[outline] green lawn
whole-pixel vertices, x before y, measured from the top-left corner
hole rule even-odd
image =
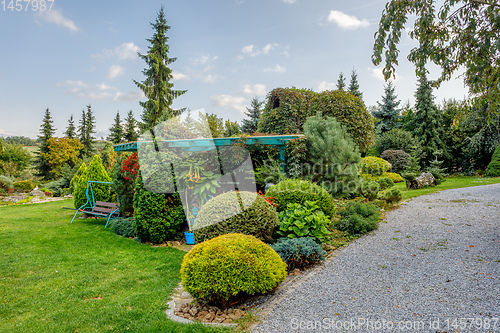
[[[433,187],[429,187],[416,190],[408,190],[406,187],[405,182],[395,184],[395,187],[401,190],[403,199],[407,199],[415,197],[422,195],[433,193],[443,190],[458,188],[468,187],[482,185],[500,183],[500,177],[493,178],[485,177],[471,177],[458,176],[454,177],[449,177],[441,184],[437,186]]]
[[[0,319],[0,332],[93,332],[116,331],[145,332],[222,332],[227,330],[206,327],[199,324],[193,325],[178,324],[168,320],[165,314],[167,300],[180,280],[179,272],[184,252],[170,248],[154,248],[116,235],[109,229],[104,229],[105,220],[77,220],[70,224],[74,211],[61,209],[62,206],[72,206],[72,200],[49,203],[0,207]]]

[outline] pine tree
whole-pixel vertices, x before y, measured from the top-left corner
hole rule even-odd
[[[181,114],[184,110],[173,110],[171,107],[173,100],[186,92],[185,90],[173,90],[172,75],[172,71],[168,66],[172,64],[177,58],[168,58],[169,47],[167,43],[168,39],[166,34],[170,28],[167,24],[162,6],[157,17],[156,22],[151,24],[155,31],[153,37],[147,40],[150,44],[147,54],[138,54],[146,62],[147,66],[142,73],[147,77],[143,82],[133,81],[144,93],[148,101],[139,103],[144,109],[142,116],[141,130],[145,131],[150,129],[159,122],[164,121]]]
[[[123,136],[125,142],[134,142],[138,140],[138,135],[136,131],[136,127],[137,123],[133,115],[132,109],[128,111],[127,117],[125,121],[125,130]]]
[[[107,139],[115,144],[121,143],[123,138],[124,134],[123,128],[121,122],[119,111],[118,110],[115,118],[114,123],[110,129],[110,133]]]
[[[187,113],[187,117],[184,119],[183,123],[190,132],[193,132],[195,129],[195,121],[193,118],[191,114],[191,110],[188,109]]]
[[[344,78],[342,71],[339,75],[339,77],[337,83],[337,90],[344,90],[345,86],[346,88],[345,80],[345,76]]]
[[[264,102],[259,100],[257,97],[254,97],[251,102],[251,109],[247,108],[247,112],[245,112],[245,115],[250,119],[243,119],[242,122],[241,131],[245,133],[249,133],[249,134],[257,132],[258,122],[261,115],[261,107]]]
[[[82,110],[82,116],[79,123],[80,125],[78,129],[79,137],[80,141],[85,147],[82,149],[80,157],[86,156],[90,156],[95,150],[94,146],[95,138],[91,135],[95,133],[95,118],[92,111],[90,103],[87,107],[87,112],[84,110]]]
[[[76,138],[76,127],[75,129],[73,114],[72,114],[69,119],[68,121],[68,125],[64,134],[67,138],[72,139]]]
[[[442,133],[441,122],[442,116],[434,103],[434,97],[432,94],[432,88],[429,82],[425,76],[422,76],[418,79],[419,83],[415,96],[416,100],[415,112],[413,118],[408,124],[409,127],[413,129],[412,133],[420,142],[423,148],[423,155],[421,159],[421,165],[425,168],[429,166],[429,162],[432,158],[434,150],[440,150],[446,155],[446,148],[441,138]]]
[[[52,138],[55,132],[55,128],[53,126],[53,122],[52,118],[50,114],[49,108],[47,108],[45,112],[44,118],[40,130],[40,135],[38,139],[40,143],[38,155],[37,156],[35,162],[39,176],[46,180],[50,178],[51,174],[51,167],[46,158],[41,154],[47,154],[49,151],[49,139]]]
[[[381,134],[394,128],[397,128],[401,126],[400,119],[400,110],[398,107],[400,103],[395,93],[395,89],[391,81],[387,85],[384,89],[385,94],[382,98],[382,103],[377,102],[378,106],[378,111],[372,113],[372,115],[379,120],[375,125],[376,130]]]
[[[359,85],[357,77],[357,73],[355,69],[353,69],[351,73],[351,78],[350,83],[348,89],[349,92],[355,96],[362,100],[363,93],[359,90]]]

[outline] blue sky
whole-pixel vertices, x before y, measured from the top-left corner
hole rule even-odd
[[[355,67],[366,106],[375,105],[383,96],[384,86],[380,65],[377,69],[371,62],[373,39],[385,1],[270,0],[94,1],[55,0],[50,11],[33,11],[33,3],[22,2],[23,9],[19,12],[7,8],[11,0],[5,0],[5,7],[0,3],[0,103],[0,136],[21,135],[35,138],[38,134],[45,109],[50,108],[58,136],[62,136],[72,113],[77,123],[85,106],[91,104],[97,120],[97,137],[106,136],[118,109],[123,118],[130,109],[138,119],[143,111],[138,102],[145,99],[132,80],[143,80],[144,61],[137,57],[137,52],[145,53],[153,30],[149,23],[154,21],[162,4],[171,29],[168,34],[171,57],[178,57],[171,67],[174,72],[174,88],[187,90],[186,94],[175,100],[174,108],[204,109],[226,119],[241,121],[252,97],[256,96],[263,100],[268,92],[277,87],[291,87],[308,88],[318,91],[334,89],[340,72],[349,80],[351,70]],[[395,83],[396,94],[404,102],[409,99],[413,105],[416,79],[413,66],[406,59],[409,50],[417,44],[404,35],[400,46],[401,56]],[[454,79],[434,92],[437,103],[446,98],[463,99],[467,92],[461,79]]]

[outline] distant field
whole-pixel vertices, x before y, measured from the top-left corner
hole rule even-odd
[[[36,156],[36,154],[39,150],[39,147],[37,146],[27,146],[26,149],[32,154],[30,155]]]

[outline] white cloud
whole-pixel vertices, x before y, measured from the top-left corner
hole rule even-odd
[[[57,25],[68,29],[74,32],[81,30],[73,21],[63,16],[62,11],[55,9],[52,10],[40,11],[36,13],[35,17],[35,21],[40,24],[40,22],[36,19],[39,18],[48,23],[52,23]]]
[[[270,43],[266,45],[262,50],[262,51],[264,54],[268,54],[269,52],[270,51],[280,45],[276,43]]]
[[[241,54],[237,56],[237,60],[242,60],[245,54],[246,55],[253,57],[263,54],[267,55],[268,54],[273,50],[281,46],[277,43],[269,43],[266,45],[260,50],[253,45],[248,45],[244,46],[241,50]],[[288,55],[288,53],[285,47],[285,52],[284,50],[283,54]]]
[[[109,68],[107,76],[108,80],[113,80],[117,77],[124,74],[125,71],[124,68],[119,65],[113,65]]]
[[[68,80],[57,84],[56,86],[67,89],[63,92],[67,95],[75,96],[78,98],[88,100],[101,100],[124,101],[137,101],[142,98],[144,98],[143,92],[139,90],[130,91],[126,93],[122,93],[116,88],[105,83],[91,85],[81,81]]]
[[[266,86],[263,84],[255,84],[252,88],[249,84],[245,84],[241,93],[242,93],[246,95],[257,96],[255,95],[259,96],[266,95]]]
[[[135,91],[130,91],[126,93],[122,93],[118,91],[114,94],[113,101],[137,101],[141,99],[146,98],[145,97],[144,93],[140,90],[133,90]]]
[[[368,27],[370,24],[366,19],[360,20],[354,16],[348,15],[340,11],[332,10],[329,14],[327,20],[331,23],[335,23],[343,29],[350,30],[354,30],[359,28]]]
[[[282,0],[280,1],[286,4],[292,4],[296,2],[298,0]]]
[[[319,92],[329,90],[335,90],[336,88],[336,84],[334,83],[329,82],[325,81],[323,81],[318,84],[317,89]]]
[[[246,45],[248,46],[244,46],[241,51],[244,54],[251,54],[253,51],[254,45]]]
[[[246,98],[240,96],[222,95],[216,95],[210,97],[211,103],[216,106],[219,106],[227,108],[233,108],[237,110],[243,114],[246,110],[245,103],[246,105],[247,101]]]
[[[280,73],[284,73],[286,72],[286,68],[281,66],[278,63],[275,67],[271,68],[266,68],[262,71],[265,72],[269,72]]]
[[[91,57],[99,60],[109,58],[115,58],[121,60],[133,59],[137,58],[137,54],[140,50],[140,48],[132,42],[125,42],[111,50],[105,48],[101,54],[92,55]]]
[[[213,62],[219,58],[216,56],[212,56],[203,54],[198,57],[193,59],[190,59],[193,65],[204,65],[210,62]]]
[[[173,70],[172,72],[173,80],[177,81],[188,80],[189,80],[189,76],[183,73]]]
[[[381,81],[386,82],[384,76],[382,72],[382,68],[369,68],[369,69],[371,72],[371,76]],[[390,79],[394,82],[399,80],[401,78],[396,74],[395,73],[395,78],[393,77]]]

